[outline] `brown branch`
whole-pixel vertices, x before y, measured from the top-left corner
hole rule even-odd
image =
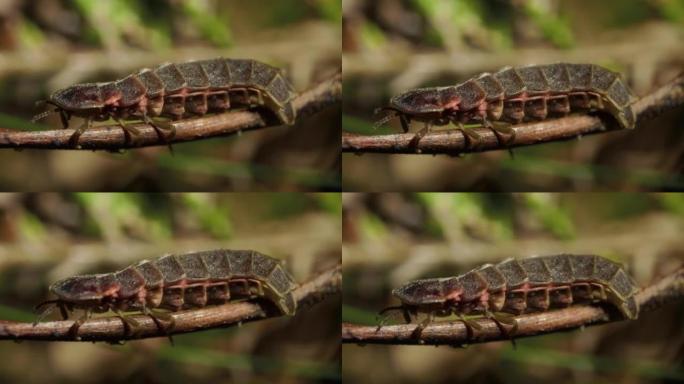
[[[141,133],[129,138],[120,126],[116,125],[91,127],[79,137],[77,148],[70,141],[75,129],[36,131],[32,132],[20,131],[0,131],[0,148],[78,149],[96,150],[100,149],[111,150],[171,144],[239,133],[243,131],[282,125],[278,122],[265,119],[261,114],[251,111],[237,111],[184,120],[170,123],[176,128],[176,136],[165,141],[152,126],[143,123],[129,124]],[[292,101],[299,120],[341,101],[341,73],[338,73],[304,91]]]
[[[600,118],[590,115],[572,115],[567,117],[515,125],[511,127],[515,132],[515,136],[511,143],[501,143],[494,132],[487,128],[472,128],[483,138],[476,148],[469,147],[463,133],[457,130],[436,131],[428,133],[416,142],[416,133],[408,133],[370,136],[348,133],[342,133],[342,151],[361,153],[369,152],[386,153],[398,153],[447,154],[456,155],[464,153],[490,151],[571,139],[579,136],[616,130],[615,126],[608,127]],[[677,106],[684,104],[684,74],[654,92],[638,100],[633,106],[634,112],[637,116],[637,125]]]
[[[265,303],[245,301],[217,306],[171,313],[175,323],[174,328],[168,331],[169,335],[191,332],[211,328],[228,326],[261,319],[281,316]],[[84,322],[77,331],[81,341],[104,341],[115,342],[127,340],[166,336],[149,316],[135,315],[129,317],[138,323],[134,335],[126,335],[122,320],[116,317],[95,318]],[[21,340],[76,341],[69,332],[74,320],[41,322],[34,326],[30,323],[0,321],[0,339]],[[341,288],[341,264],[318,274],[295,289],[293,293],[298,305],[298,313],[331,295],[339,293]]]
[[[420,338],[416,338],[413,334],[417,326],[413,324],[389,325],[377,330],[377,326],[365,326],[346,323],[342,323],[342,342],[347,343],[370,344],[398,344],[459,345],[511,340],[509,336],[503,334],[494,321],[485,318],[472,320],[481,326],[483,330],[476,330],[474,338],[469,338],[464,323],[460,321],[452,322],[435,322],[427,326],[422,332]],[[517,317],[518,328],[515,334],[515,338],[527,337],[613,321],[618,321],[622,319],[619,315],[615,316],[610,309],[598,306],[577,305],[562,309],[524,315]],[[684,299],[684,268],[637,293],[636,299],[640,306],[641,313],[653,311],[667,303]]]

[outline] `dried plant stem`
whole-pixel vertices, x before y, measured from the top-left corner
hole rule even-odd
[[[414,132],[373,136],[343,133],[342,138],[342,151],[361,153],[371,152],[384,153],[400,153],[445,154],[456,155],[464,153],[490,151],[571,139],[581,136],[615,130],[615,128],[609,127],[598,117],[590,115],[572,115],[567,117],[515,125],[511,127],[515,132],[515,136],[510,143],[502,143],[492,129],[484,128],[468,128],[476,131],[482,138],[480,143],[475,147],[470,147],[466,138],[462,132],[454,129],[434,131],[417,140]],[[637,116],[637,125],[677,106],[684,104],[684,75],[680,75],[669,83],[637,101],[633,106],[634,111]]]
[[[502,333],[494,321],[482,318],[473,320],[483,328],[475,332],[475,338],[468,337],[466,326],[461,321],[449,322],[433,322],[422,331],[420,338],[415,337],[416,324],[408,324],[384,326],[378,330],[376,326],[365,326],[346,323],[342,323],[342,342],[347,343],[369,344],[446,345],[459,345],[511,340],[509,336]],[[518,327],[514,338],[520,338],[561,331],[592,325],[621,320],[620,316],[614,316],[610,310],[600,306],[576,305],[568,308],[524,315],[517,317]],[[636,298],[640,306],[641,313],[653,311],[665,304],[684,299],[684,268],[683,268],[637,293]]]
[[[204,308],[171,313],[175,323],[173,329],[167,330],[169,335],[191,332],[210,328],[223,327],[266,318],[281,316],[262,303],[245,301],[217,306],[209,306]],[[139,324],[133,335],[127,335],[122,320],[116,317],[95,318],[84,322],[78,330],[79,341],[104,341],[115,342],[127,340],[166,336],[166,333],[157,326],[151,317],[142,315],[129,316]],[[37,323],[34,327],[31,323],[0,321],[0,339],[21,340],[76,341],[69,332],[74,320]],[[295,289],[293,293],[298,303],[297,313],[321,301],[330,295],[339,293],[341,288],[341,264],[316,275]]]
[[[80,136],[77,147],[70,141],[75,129],[39,131],[28,132],[22,131],[0,130],[0,148],[78,149],[95,150],[117,150],[131,148],[171,144],[239,133],[248,130],[279,126],[280,122],[267,120],[259,113],[251,111],[237,111],[172,122],[177,134],[171,138],[164,139],[152,126],[142,123],[128,124],[140,132],[137,136],[128,136],[119,125],[96,126],[89,129]],[[341,101],[341,73],[338,73],[304,91],[293,100],[293,105],[297,113],[298,120],[314,114],[321,110]]]

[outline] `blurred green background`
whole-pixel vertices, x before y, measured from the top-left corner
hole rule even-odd
[[[621,73],[637,96],[642,96],[673,79],[684,69],[684,0],[589,1],[531,0],[343,0],[343,131],[373,135],[402,132],[397,118],[381,128],[374,128],[374,109],[387,104],[390,97],[409,89],[430,86],[454,85],[484,72],[494,72],[504,67],[561,62],[594,63]],[[684,190],[684,109],[678,108],[640,126],[635,130],[588,136],[580,139],[514,149],[514,158],[505,151],[496,151],[462,157],[370,154],[359,155],[343,154],[343,188],[347,191],[555,191],[586,190]],[[422,123],[414,122],[412,132],[421,129]],[[454,129],[450,125],[434,129]]]
[[[345,193],[343,197],[343,322],[377,325],[376,315],[382,308],[400,303],[391,294],[392,289],[417,278],[455,276],[487,263],[496,263],[510,257],[518,258],[563,253],[594,253],[621,263],[643,288],[684,266],[684,197],[680,194],[611,193],[553,193],[488,194],[470,193],[393,193],[377,194]],[[465,349],[426,346],[358,345],[343,345],[343,381],[357,383],[491,383],[530,383],[535,382],[574,383],[612,383],[681,382],[684,378],[684,305],[677,303],[649,313],[642,313],[638,319],[517,340],[517,350],[508,341],[473,345]]]
[[[5,0],[0,3],[0,129],[38,130],[62,127],[56,114],[38,124],[30,124],[30,117],[42,111],[34,105],[55,90],[81,82],[111,81],[142,69],[163,63],[220,57],[256,59],[284,69],[298,92],[340,70],[341,12],[340,0],[264,0],[256,2],[203,0],[35,0]],[[284,126],[174,146],[175,157],[164,146],[127,151],[123,153],[29,150],[18,152],[6,149],[0,152],[0,161],[5,171],[0,174],[0,190],[40,191],[125,190],[145,191],[228,190],[340,190],[340,165],[339,155],[340,107],[332,107],[291,127]],[[77,118],[70,126],[80,126]]]
[[[48,297],[48,286],[59,279],[79,274],[112,272],[143,259],[157,258],[165,254],[222,248],[235,249],[253,249],[284,261],[297,282],[304,282],[316,273],[340,263],[341,242],[341,198],[339,194],[265,193],[232,194],[43,193],[39,194],[0,194],[0,319],[31,322],[37,318],[31,308]],[[97,382],[126,383],[149,382],[179,383],[198,382],[226,383],[241,382],[260,383],[339,382],[341,298],[337,295],[291,317],[280,317],[223,329],[216,329],[174,336],[175,348],[164,338],[146,339],[113,346],[107,344],[47,342],[0,343],[0,383],[74,383]]]

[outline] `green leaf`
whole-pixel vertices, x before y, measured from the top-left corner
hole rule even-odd
[[[231,222],[228,208],[224,206],[218,207],[213,194],[203,193],[185,193],[181,195],[186,205],[191,209],[198,219],[203,229],[209,232],[213,236],[220,239],[227,239],[231,237],[233,232],[233,227]]]
[[[657,195],[659,198],[661,203],[665,209],[673,213],[680,215],[684,218],[684,194],[678,193],[662,193]]]
[[[323,17],[324,19],[329,20],[335,22],[341,22],[342,18],[342,8],[339,0],[314,0],[314,4],[319,12]]]
[[[575,229],[570,214],[560,207],[552,194],[546,193],[527,193],[522,195],[531,211],[540,221],[545,228],[561,239],[571,239],[575,237]]]
[[[226,17],[220,18],[216,15],[215,11],[211,9],[207,6],[207,2],[198,0],[184,0],[182,3],[182,11],[188,16],[194,25],[198,28],[202,35],[216,45],[223,47],[230,47],[234,43],[232,34]]]
[[[341,217],[342,211],[342,195],[339,193],[319,193],[315,195],[319,204],[324,210],[328,212],[336,215]]]
[[[561,48],[572,48],[575,44],[573,34],[567,19],[558,16],[543,8],[536,1],[524,1],[524,11],[537,26],[541,31],[543,35],[555,45]]]

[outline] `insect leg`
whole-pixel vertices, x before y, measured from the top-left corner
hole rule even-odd
[[[150,316],[159,330],[165,335],[166,335],[172,346],[174,343],[172,336],[173,335],[168,332],[175,327],[175,319],[170,314],[163,312],[154,312],[145,306],[144,306],[142,311],[144,315]],[[161,323],[160,318],[168,322],[170,326],[166,327]]]
[[[84,315],[77,319],[74,323],[69,329],[68,333],[75,339],[73,340],[80,341],[81,339],[79,335],[78,337],[78,331],[81,325],[91,317],[91,310],[87,309],[84,314]]]
[[[173,150],[172,145],[168,140],[176,136],[176,131],[175,126],[169,123],[165,123],[153,122],[144,110],[142,115],[144,123],[148,124],[154,128],[159,138],[166,142],[170,152],[173,154]],[[164,130],[170,131],[168,138],[161,132],[162,128]]]
[[[411,318],[409,310],[406,308],[402,308],[402,314],[407,324],[411,323]]]
[[[123,121],[119,118],[118,117],[114,117],[114,119],[117,123],[124,131],[125,133],[129,133],[132,135],[139,135],[140,133],[138,129],[134,127],[125,125]]]
[[[83,132],[84,132],[90,128],[91,124],[91,120],[90,118],[86,118],[83,124],[78,128],[75,131],[72,135],[69,140],[69,144],[72,146],[77,146],[78,144],[79,139]]]
[[[512,129],[512,125],[508,123],[502,122],[492,122],[486,119],[483,120],[483,125],[487,128],[491,129],[495,134],[500,144],[505,145],[513,142],[517,133]],[[507,137],[503,137],[502,134],[506,136]]]
[[[482,138],[477,132],[471,129],[465,128],[461,122],[454,122],[457,127],[456,129],[461,132],[464,136],[465,142],[467,148],[474,148],[478,146],[481,142]]]
[[[37,311],[41,311],[41,308],[46,307],[39,315],[39,319],[43,318],[50,313],[56,308],[59,308],[62,316],[63,320],[67,320],[68,316],[65,303],[59,300],[48,300],[36,305],[34,309]],[[36,323],[40,321],[41,320],[37,320]]]
[[[399,114],[399,117],[402,128],[404,132],[405,133],[409,132],[410,118],[403,114]]]
[[[475,330],[479,331],[482,330],[482,326],[476,322],[470,320],[466,318],[463,314],[459,314],[458,316],[461,321],[463,322],[465,327],[466,327],[467,337],[470,341],[471,340],[475,338]]]
[[[59,300],[48,300],[50,301],[45,301],[39,304],[34,308],[36,312],[39,312],[36,319],[33,323],[33,326],[36,326],[40,322],[47,316],[54,311],[54,309],[59,307]]]
[[[68,318],[68,309],[66,304],[62,302],[58,302],[58,306],[63,320],[69,319]]]
[[[123,130],[125,137],[125,141],[127,142],[131,142],[132,135],[139,135],[139,131],[135,128],[126,126],[123,121],[119,118],[115,116],[111,116]]]
[[[495,322],[501,333],[503,335],[507,338],[509,338],[514,348],[516,348],[516,345],[514,337],[516,332],[518,328],[518,324],[515,316],[508,314],[503,313],[499,313],[485,312],[485,316]],[[503,324],[510,326],[512,328],[508,331]]]
[[[163,122],[159,121],[155,122],[152,121],[147,114],[143,114],[143,121],[152,126],[156,131],[161,135],[160,129],[161,130],[169,131],[168,139],[175,137],[176,133],[176,127],[172,124],[167,122]],[[162,138],[167,139],[167,138],[162,135],[162,137]]]
[[[515,315],[504,313],[498,312],[500,313],[491,313],[493,319],[498,321],[503,324],[511,326],[511,329],[507,332],[510,334],[516,334],[518,327],[518,323]]]
[[[434,320],[434,314],[432,313],[428,313],[426,318],[417,325],[417,326],[412,333],[412,337],[414,338],[421,339],[422,333],[425,328]]]
[[[486,119],[483,120],[483,125],[487,128],[491,129],[497,138],[500,145],[507,146],[515,140],[516,132],[512,128],[510,124],[503,122],[498,122],[494,123]],[[513,158],[514,154],[512,148],[509,147],[508,150],[511,157]],[[502,134],[508,137],[504,138],[503,139]]]
[[[420,141],[425,135],[431,131],[432,124],[429,122],[425,122],[425,124],[423,128],[417,132],[416,132],[414,136],[411,140],[409,144],[409,146],[411,146],[417,149],[417,146]]]
[[[517,322],[513,316],[508,316],[501,313],[495,313],[487,311],[485,313],[485,317],[495,322],[501,333],[503,335],[507,337],[511,337],[513,333],[517,330]],[[504,323],[505,324],[511,327],[510,331],[504,327]]]
[[[124,328],[124,332],[125,338],[135,334],[140,325],[136,320],[131,317],[126,316],[119,310],[115,308],[114,312],[122,321]]]
[[[67,129],[69,124],[68,123],[68,122],[70,118],[70,114],[64,110],[60,109],[59,110],[60,118],[63,128],[63,129]]]

